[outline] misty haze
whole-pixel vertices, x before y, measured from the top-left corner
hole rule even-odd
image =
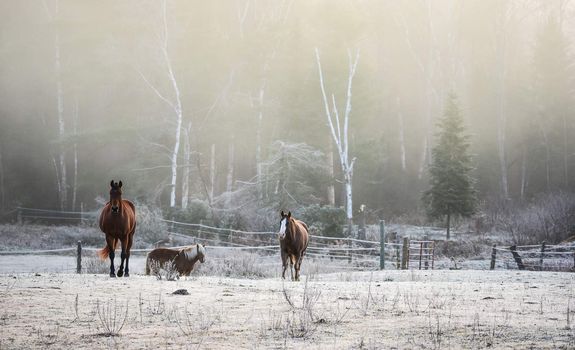
[[[0,348],[92,347],[153,348],[309,348],[574,348],[575,277],[575,0],[316,0],[142,1],[0,0],[0,310]],[[146,275],[151,263],[146,254],[157,247],[184,249],[191,263],[184,274],[163,266]],[[112,255],[111,237],[119,234],[114,214],[125,216],[132,208],[117,199],[120,194],[136,208]],[[31,305],[52,301],[65,313],[55,313],[47,307],[37,312],[46,324],[35,326],[35,317],[23,309],[24,298]],[[309,244],[294,238],[305,231]],[[170,294],[184,288],[189,296]]]

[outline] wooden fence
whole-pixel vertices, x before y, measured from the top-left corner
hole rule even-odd
[[[312,258],[347,261],[352,269],[385,269],[386,261],[395,262],[395,268],[399,269],[420,268],[434,268],[434,241],[410,241],[406,238],[402,243],[396,242],[386,242],[385,229],[385,223],[382,219],[379,226],[380,230],[380,240],[376,241],[346,237],[331,237],[312,234],[306,255]],[[168,227],[167,235],[178,237],[190,244],[201,242],[208,245],[209,249],[246,250],[258,251],[264,254],[278,254],[277,232],[253,232],[207,226],[208,225],[179,222],[171,220],[162,220]],[[90,220],[95,213],[71,212],[60,212],[54,215],[55,211],[48,211],[25,208],[19,208],[19,215],[20,219],[65,220]],[[96,251],[96,248],[84,247],[79,240],[76,247],[62,249],[30,251],[1,251],[0,255],[13,254],[55,254],[76,252],[77,268],[79,274],[82,270],[82,254],[87,251]],[[148,252],[152,249],[132,249],[132,252]]]
[[[519,246],[515,245],[508,247],[501,248],[493,245],[491,254],[490,269],[494,271],[498,260],[508,268],[512,266],[516,265],[518,270],[542,271],[551,270],[568,270],[575,271],[575,245],[547,245],[545,241],[538,245],[525,245]]]

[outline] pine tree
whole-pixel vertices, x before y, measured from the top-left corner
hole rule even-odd
[[[447,234],[447,239],[450,239],[450,230],[451,218],[456,216],[463,217],[470,217],[476,210],[477,205],[476,192],[474,185],[475,181],[472,176],[472,161],[469,151],[469,136],[464,134],[463,120],[457,102],[456,96],[452,94],[448,98],[443,117],[438,123],[437,143],[432,150],[432,162],[430,166],[430,189],[424,192],[423,199],[426,206],[428,216],[432,219],[446,218]]]

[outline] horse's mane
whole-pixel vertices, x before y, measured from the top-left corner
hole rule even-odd
[[[179,254],[183,254],[186,259],[190,261],[191,261],[198,257],[206,255],[205,254],[205,249],[202,245],[198,243],[196,245],[184,248],[181,249]]]

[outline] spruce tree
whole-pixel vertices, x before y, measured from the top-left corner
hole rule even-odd
[[[430,188],[424,192],[423,197],[428,216],[432,219],[439,219],[446,218],[447,234],[447,239],[450,239],[450,227],[452,217],[470,217],[476,210],[477,205],[476,192],[474,185],[475,181],[472,176],[473,167],[471,157],[469,153],[469,136],[465,134],[462,116],[455,95],[451,94],[447,100],[444,115],[438,123],[437,143],[432,150],[432,162],[430,166]]]

